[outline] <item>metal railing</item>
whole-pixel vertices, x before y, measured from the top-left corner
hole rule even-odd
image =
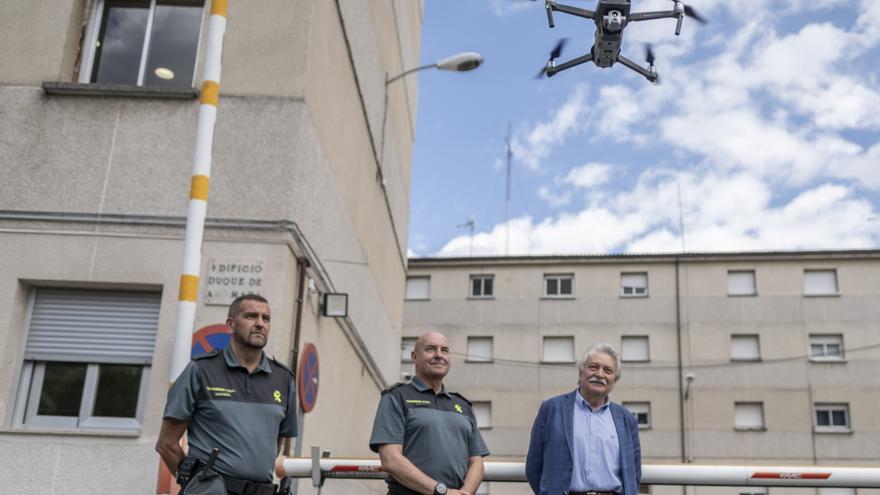
[[[686,464],[664,465],[642,465],[642,483],[650,485],[742,486],[829,487],[864,488],[880,488],[880,467],[792,466],[743,466]],[[338,459],[322,456],[320,447],[311,447],[311,458],[288,458],[276,464],[276,474],[280,477],[311,478],[313,486],[321,487],[325,479],[344,478],[381,479],[385,477],[378,459]],[[489,461],[484,463],[484,481],[526,482],[524,462],[501,462]]]

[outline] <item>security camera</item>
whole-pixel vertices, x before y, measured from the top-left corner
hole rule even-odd
[[[687,382],[692,382],[695,380],[695,376],[693,373],[690,373],[686,374],[685,378]]]

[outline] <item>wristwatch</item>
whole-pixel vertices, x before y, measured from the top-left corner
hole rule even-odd
[[[447,488],[445,484],[441,482],[439,482],[435,485],[433,493],[435,495],[446,495],[447,491]]]

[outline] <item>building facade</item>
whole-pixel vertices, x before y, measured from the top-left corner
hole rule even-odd
[[[436,330],[448,335],[455,360],[447,383],[475,403],[485,439],[496,460],[521,461],[526,453],[531,425],[541,401],[576,388],[576,362],[594,342],[609,342],[622,352],[622,375],[611,398],[627,406],[639,420],[644,462],[653,464],[686,463],[711,464],[875,466],[880,454],[880,391],[876,379],[880,370],[880,251],[721,254],[576,256],[410,259],[408,274],[402,356],[404,379],[410,369],[408,348],[423,331]],[[688,493],[766,493],[766,489],[690,487]],[[490,483],[489,493],[529,493],[525,485]],[[682,488],[657,486],[645,489],[657,494],[682,493]],[[772,488],[773,493],[805,493],[804,489]]]
[[[159,457],[153,452],[168,388],[188,200],[211,0],[13,0],[0,18],[0,194],[0,357],[0,474],[15,493],[156,493]],[[201,331],[197,348],[215,346],[231,298],[246,291],[260,293],[272,302],[273,327],[266,351],[288,365],[307,342],[315,344],[322,362],[318,400],[301,421],[302,436],[290,449],[292,456],[316,445],[338,457],[367,457],[372,413],[352,416],[352,402],[372,412],[383,388],[396,381],[404,297],[410,173],[417,95],[417,77],[411,75],[386,86],[388,77],[417,66],[423,9],[420,1],[270,0],[228,3],[222,71],[195,327]],[[325,487],[325,493],[384,492],[383,482],[337,480]],[[322,317],[321,302],[326,293],[348,294],[347,317]]]

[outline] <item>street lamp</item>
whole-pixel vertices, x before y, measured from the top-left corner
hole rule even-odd
[[[384,162],[385,136],[387,119],[388,103],[388,86],[393,82],[409,74],[420,71],[433,68],[450,71],[463,72],[475,69],[483,63],[484,59],[481,54],[474,52],[462,52],[438,60],[431,64],[421,66],[406,70],[395,76],[390,78],[386,77],[384,95],[384,99],[380,151],[381,156],[377,178],[380,182],[382,188],[386,187],[383,168]]]

